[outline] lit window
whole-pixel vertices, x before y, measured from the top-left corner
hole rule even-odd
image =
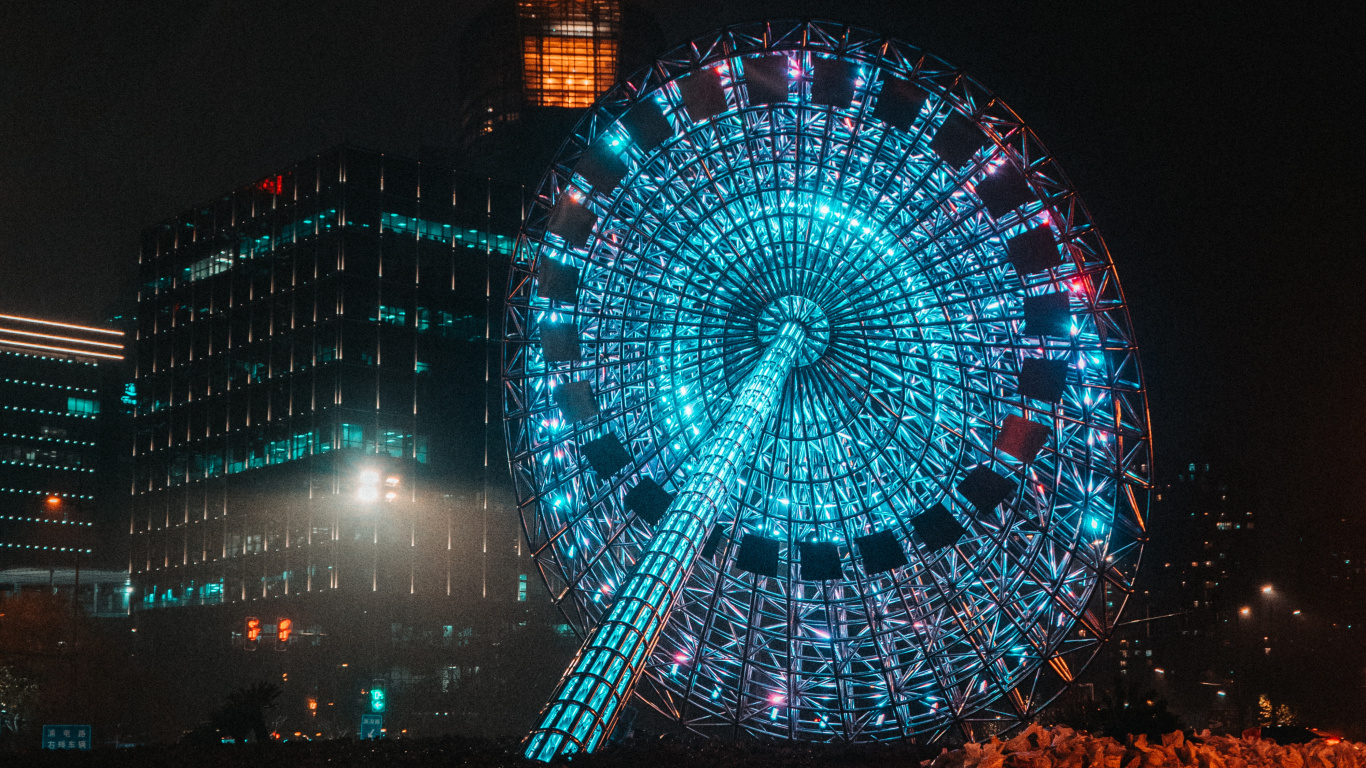
[[[224,272],[231,268],[233,264],[231,256],[224,252],[217,255],[204,258],[184,269],[185,277],[192,283]]]
[[[620,15],[618,3],[607,0],[520,0],[518,10],[523,34],[523,75],[527,101],[536,106],[572,107],[589,107],[596,97],[612,85],[616,77]]]
[[[349,424],[342,424],[342,448],[364,448],[363,430],[361,425]]]
[[[99,413],[99,401],[82,398],[69,397],[67,403],[67,410],[69,414],[87,415],[92,416]]]

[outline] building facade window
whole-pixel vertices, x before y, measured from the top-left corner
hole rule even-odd
[[[590,106],[597,95],[611,86],[616,77],[620,28],[620,8],[616,0],[521,0],[518,4],[518,21],[522,32],[522,71],[527,102],[536,106],[575,108]]]
[[[67,397],[67,413],[84,416],[93,416],[98,414],[100,410],[100,406],[97,400],[83,398]]]

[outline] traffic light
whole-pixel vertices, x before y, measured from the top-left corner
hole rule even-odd
[[[256,650],[261,633],[261,624],[259,619],[255,617],[247,617],[245,620],[244,643],[244,649],[250,651]]]
[[[277,618],[276,651],[285,651],[292,634],[292,620],[287,618]]]
[[[387,696],[384,680],[375,680],[370,689],[370,711],[373,713],[381,713],[385,712],[387,703]]]
[[[318,706],[318,701],[316,696],[309,696],[307,699],[307,707],[311,716],[316,717]]]

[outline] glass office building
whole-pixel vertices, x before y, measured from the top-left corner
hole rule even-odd
[[[144,231],[133,358],[138,395],[133,460],[130,569],[139,608],[247,602],[311,593],[516,598],[519,549],[514,514],[491,514],[504,473],[489,392],[490,284],[500,288],[522,210],[521,189],[455,173],[448,167],[343,147],[308,159]]]
[[[8,583],[3,574],[13,568],[46,572],[55,569],[89,568],[114,560],[116,511],[123,497],[113,487],[118,463],[116,439],[124,399],[132,400],[122,383],[124,335],[118,329],[83,326],[57,319],[0,314],[0,584]]]

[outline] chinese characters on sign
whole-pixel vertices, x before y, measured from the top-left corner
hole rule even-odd
[[[384,737],[383,726],[383,714],[363,714],[361,717],[361,722],[359,734],[359,738],[363,740],[368,739],[375,739]]]
[[[91,736],[92,728],[88,725],[48,725],[43,727],[42,749],[63,749],[90,750],[92,741]]]

